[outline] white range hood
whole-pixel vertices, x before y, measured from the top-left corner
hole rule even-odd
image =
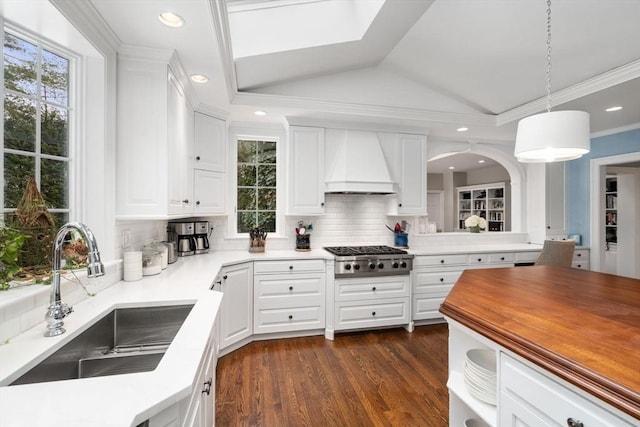
[[[387,164],[378,135],[374,132],[370,131],[342,130],[332,130],[327,132],[327,172],[325,182],[325,193],[371,194],[388,194],[395,193],[395,185],[391,178]]]

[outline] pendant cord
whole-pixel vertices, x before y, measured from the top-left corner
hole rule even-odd
[[[551,0],[547,0],[547,41],[546,39],[547,47],[547,68],[546,75],[547,83],[546,87],[547,95],[547,112],[551,112],[551,49],[552,51],[551,42]]]

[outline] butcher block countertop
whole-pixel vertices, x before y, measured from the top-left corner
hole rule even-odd
[[[640,280],[570,268],[545,266],[518,268],[465,270],[442,305],[440,312],[548,371],[636,418],[640,417]]]

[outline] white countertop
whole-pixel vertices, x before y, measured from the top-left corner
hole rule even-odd
[[[411,248],[407,251],[415,255],[435,255],[454,254],[477,253],[500,252],[529,251],[542,251],[542,244],[520,243],[500,243],[498,244],[485,244],[463,245],[453,245],[449,246],[443,245],[436,245],[426,248]]]
[[[315,258],[332,259],[332,255],[321,249],[308,252],[286,251],[268,251],[264,253],[234,252],[218,252],[182,258],[155,276],[148,276],[137,282],[118,282],[95,296],[75,305],[73,313],[64,320],[67,333],[53,338],[44,338],[45,322],[11,339],[9,343],[0,347],[0,401],[0,427],[49,426],[54,423],[77,426],[134,426],[190,395],[200,362],[210,336],[222,297],[221,293],[208,290],[221,266],[261,259]],[[86,329],[96,320],[118,307],[183,304],[195,302],[195,305],[156,369],[151,372],[13,386],[6,386]],[[43,317],[46,309],[42,306]]]

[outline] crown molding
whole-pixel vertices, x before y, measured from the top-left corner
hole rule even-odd
[[[591,133],[590,138],[592,139],[612,135],[630,131],[640,129],[640,123],[633,124],[616,128],[608,129],[604,131]]]
[[[227,9],[225,0],[209,0],[211,19],[218,45],[225,83],[227,89],[229,101],[233,100],[238,92],[237,81],[232,50],[230,33]]]
[[[560,105],[628,81],[640,77],[640,59],[638,59],[589,79],[553,93],[552,96],[552,106]],[[500,126],[546,110],[546,96],[538,99],[523,105],[504,112],[497,116],[496,125]]]
[[[199,104],[195,106],[194,111],[207,115],[215,117],[222,120],[227,120],[230,114],[228,111],[224,110],[208,105],[204,104],[200,102]]]

